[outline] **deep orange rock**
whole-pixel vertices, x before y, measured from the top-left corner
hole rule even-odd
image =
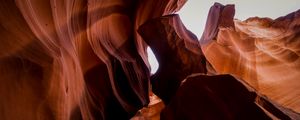
[[[28,0],[0,0],[0,33],[1,37],[0,44],[0,96],[4,96],[0,98],[0,119],[4,120],[19,119],[26,119],[30,120],[41,119],[58,119],[62,120],[73,119],[129,119],[141,108],[148,105],[149,101],[149,80],[150,76],[148,63],[144,47],[146,47],[145,43],[137,35],[136,28],[149,19],[172,13],[179,10],[185,2],[185,0],[143,0],[135,1],[131,0],[127,1],[119,0],[76,0],[72,1],[66,0],[48,0],[44,1]]]
[[[197,114],[204,110],[210,110],[204,118],[245,118],[262,118],[299,119],[299,114],[299,46],[299,11],[274,20],[266,18],[251,18],[245,21],[233,20],[234,14],[234,5],[225,6],[216,3],[209,14],[207,26],[201,41],[201,48],[195,36],[183,26],[178,15],[174,15],[184,4],[187,0],[46,0],[0,0],[0,120],[9,120],[21,119],[30,120],[40,120],[113,119],[129,119],[141,109],[149,105],[150,79],[153,91],[162,98],[167,107],[161,115],[163,119],[175,118],[203,118],[202,114]],[[158,72],[150,78],[149,68],[146,51],[148,45],[153,49],[160,65]],[[196,77],[184,82],[186,77],[194,73],[211,74],[213,69],[216,74],[228,73],[244,80],[247,84],[230,76],[206,76]],[[160,109],[149,109],[149,115],[158,118],[156,110],[161,110],[164,104],[157,104]],[[208,108],[202,108],[196,107],[203,105],[213,106],[214,109]],[[198,97],[204,97],[207,99],[187,99],[192,96]],[[186,106],[178,105],[182,100]],[[257,103],[261,108],[257,107],[253,102]],[[189,109],[192,104],[195,108]],[[265,94],[268,98],[260,96]],[[220,116],[212,116],[216,113]],[[213,90],[216,94],[211,94]]]
[[[299,54],[300,43],[299,38],[300,33],[299,10],[285,16],[273,20],[269,18],[260,18],[256,17],[250,18],[244,21],[233,19],[234,13],[234,7],[230,7],[230,5],[225,6],[218,4],[211,7],[207,23],[206,27],[201,39],[201,46],[208,61],[216,71],[219,74],[231,74],[245,81],[258,91],[260,93],[266,96],[276,103],[287,108],[291,109],[299,114],[300,104],[299,97],[300,89],[298,89],[300,85],[299,79],[300,75],[299,68],[300,63]],[[222,6],[221,10],[214,8],[217,6]],[[219,14],[217,17],[214,13]],[[217,18],[219,21],[215,21]],[[232,9],[225,11],[227,9]]]
[[[292,115],[298,115],[287,109],[282,109],[271,101],[257,93],[247,84],[229,75],[217,75],[207,76],[206,61],[200,48],[195,36],[183,26],[178,15],[168,15],[163,17],[151,20],[141,26],[138,31],[146,42],[153,50],[160,65],[158,70],[151,78],[152,88],[153,92],[159,96],[163,100],[166,105],[166,107],[161,114],[161,119],[179,119],[177,120],[186,119],[273,119],[286,119],[297,118]],[[211,71],[209,74],[213,74]],[[190,82],[187,85],[186,82]]]

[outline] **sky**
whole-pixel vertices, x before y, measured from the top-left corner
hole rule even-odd
[[[183,23],[186,27],[188,29],[191,31],[199,38],[201,37],[206,21],[207,15],[210,8],[214,3],[214,2],[218,2],[224,5],[227,4],[235,4],[235,18],[240,20],[244,20],[250,17],[268,17],[274,19],[278,17],[282,16],[300,9],[300,0],[188,0],[186,4],[183,7],[178,13]],[[151,73],[155,73],[159,66],[150,48],[148,48],[148,57],[151,67]]]

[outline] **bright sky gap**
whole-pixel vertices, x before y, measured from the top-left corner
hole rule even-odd
[[[240,20],[244,20],[250,17],[268,17],[274,19],[278,17],[286,15],[299,9],[300,1],[300,0],[188,0],[186,4],[184,6],[178,13],[179,14],[182,21],[187,28],[188,29],[194,33],[199,39],[203,31],[206,21],[207,16],[209,9],[214,3],[214,2],[218,2],[225,5],[226,4],[235,4],[235,18]],[[157,61],[155,57],[150,48],[147,49],[148,55],[148,59],[150,63],[151,67],[151,73],[155,73],[157,70],[159,66]]]

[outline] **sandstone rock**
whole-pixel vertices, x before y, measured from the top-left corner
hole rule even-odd
[[[63,120],[72,119],[115,119],[129,119],[141,108],[148,105],[149,101],[149,82],[150,74],[147,65],[145,50],[141,48],[146,46],[140,37],[138,39],[135,29],[141,24],[149,19],[172,13],[179,10],[186,0],[141,0],[137,1],[129,0],[125,1],[121,0],[50,0],[43,1],[35,0],[1,0],[0,11],[0,35],[2,36],[0,42],[0,96],[2,96],[0,102],[0,119],[4,120],[19,119],[26,119],[30,120],[39,119],[59,119]],[[117,115],[112,114],[113,110]]]
[[[224,6],[216,3],[210,10],[206,27],[201,40],[201,46],[207,59],[218,74],[231,74],[245,81],[253,87],[260,93],[266,96],[276,103],[285,107],[293,110],[299,114],[300,110],[299,88],[300,84],[299,80],[300,76],[299,68],[300,64],[299,53],[300,46],[299,35],[300,28],[299,23],[300,18],[299,16],[300,10],[274,20],[267,18],[257,18],[259,17],[250,18],[244,21],[236,20],[233,19],[234,13],[234,7],[230,7],[230,5]]]
[[[254,103],[255,99],[255,93],[248,91],[245,86],[238,81],[233,77],[229,75],[220,75],[212,76],[200,75],[195,76],[187,78],[185,82],[181,86],[178,90],[175,96],[168,106],[162,111],[161,116],[161,120],[183,120],[181,119],[190,120],[239,120],[241,119],[246,120],[255,120],[253,119],[266,120],[271,119]]]
[[[150,82],[151,78],[152,90],[162,99],[166,106],[161,115],[162,119],[199,119],[222,119],[267,119],[271,118],[286,119],[299,119],[299,114],[299,65],[299,28],[300,24],[299,11],[274,20],[267,18],[250,18],[245,21],[234,20],[234,5],[223,6],[217,3],[213,6],[209,14],[205,31],[199,44],[195,35],[186,29],[180,20],[179,16],[174,14],[183,6],[186,0],[48,0],[0,0],[0,113],[0,120],[42,120],[121,119],[129,119],[138,113],[143,118],[159,119],[158,115],[164,106],[161,102],[154,104],[149,104]],[[153,50],[160,65],[157,73],[150,77],[150,68],[147,58],[146,49],[149,45]],[[244,81],[238,80],[228,75],[205,76],[207,72],[211,74],[214,69],[216,74],[230,74]],[[199,73],[203,75],[185,79],[189,74]],[[208,114],[204,114],[206,110]]]
[[[146,42],[152,49],[160,65],[157,71],[151,78],[152,88],[153,92],[158,95],[167,105],[175,94],[182,80],[188,75],[195,73],[206,73],[205,60],[196,36],[185,28],[180,19],[178,15],[170,15],[159,18],[151,20],[142,25],[138,30],[141,35]]]

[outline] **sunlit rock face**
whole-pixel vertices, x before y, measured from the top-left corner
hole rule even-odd
[[[285,109],[280,109],[267,99],[257,94],[256,91],[243,82],[229,75],[207,75],[206,62],[198,42],[194,34],[187,30],[183,25],[178,15],[168,15],[156,19],[150,20],[141,26],[138,31],[145,41],[153,50],[160,65],[158,70],[151,78],[152,88],[153,92],[161,98],[167,107],[161,111],[161,120],[204,119],[269,119],[273,118],[278,119],[290,119],[289,115],[294,115],[294,113]]]
[[[211,8],[209,13],[205,30],[200,41],[204,53],[206,58],[218,74],[231,74],[245,81],[260,93],[266,96],[276,103],[294,111],[300,113],[300,66],[300,12],[299,10],[282,17],[273,20],[269,18],[260,18],[256,17],[250,18],[244,21],[233,19],[234,13],[234,6],[230,5],[224,6],[220,4],[215,4]]]
[[[21,119],[32,120],[39,119],[43,120],[50,119],[66,120],[71,119],[129,119],[141,108],[148,105],[149,101],[148,93],[150,73],[149,73],[147,57],[145,53],[146,45],[136,31],[139,26],[149,19],[166,15],[171,14],[179,10],[185,2],[185,0],[141,0],[137,1],[129,0],[47,0],[43,1],[37,0],[0,0],[0,33],[1,37],[0,44],[0,120],[6,120]]]
[[[141,109],[148,106],[149,102],[150,86],[154,93],[161,97],[166,106],[161,115],[162,119],[187,119],[236,119],[244,118],[263,119],[277,118],[281,119],[299,118],[298,114],[283,107],[299,112],[299,64],[299,12],[292,13],[284,17],[273,20],[265,18],[252,18],[245,21],[233,20],[234,12],[234,5],[224,6],[220,4],[215,4],[210,12],[207,27],[199,44],[193,33],[187,30],[183,25],[178,15],[174,15],[183,5],[187,0],[46,0],[0,0],[0,112],[0,120],[89,120],[116,120],[132,118],[138,111],[149,118],[158,119],[160,110],[165,106],[161,103],[152,106],[157,108],[147,109]],[[160,65],[158,72],[150,77],[146,51],[148,45],[153,49]],[[229,75],[213,75],[212,69],[218,74],[229,73],[247,82],[248,84]],[[279,104],[275,104],[264,97],[260,96],[260,93],[265,95]],[[208,110],[210,114],[197,113]],[[211,76],[206,75],[207,71]]]

